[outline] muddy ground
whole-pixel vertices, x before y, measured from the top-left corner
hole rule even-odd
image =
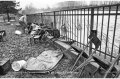
[[[6,36],[4,39],[4,42],[0,42],[0,57],[3,58],[10,58],[11,62],[21,60],[26,60],[31,57],[36,57],[42,52],[46,50],[52,49],[55,50],[55,48],[49,44],[39,43],[31,45],[29,45],[30,41],[29,43],[29,35],[24,34],[20,35],[15,35],[15,33],[14,33],[16,29],[22,30],[19,28],[15,26],[16,22],[12,22],[12,24],[11,25],[4,23],[0,23],[0,30],[6,30],[7,35]],[[70,70],[73,64],[71,60],[70,60],[65,57],[63,57],[63,58],[59,63],[57,67],[54,71],[55,72],[45,74],[37,73],[32,73],[27,71],[21,70],[17,72],[16,72],[11,69],[6,75],[1,75],[0,77],[3,78],[60,78],[58,77],[63,78],[75,78],[79,77],[79,73],[77,72],[70,72]],[[92,72],[95,68],[91,66],[89,67],[91,68],[87,67],[86,70],[82,73],[85,73],[81,76],[88,78],[90,77],[88,72]],[[98,77],[100,77],[99,74]]]

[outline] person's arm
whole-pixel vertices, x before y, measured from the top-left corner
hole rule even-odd
[[[27,24],[27,18],[25,14],[24,19],[24,23]]]

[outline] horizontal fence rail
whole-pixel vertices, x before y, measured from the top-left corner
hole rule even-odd
[[[90,34],[91,30],[97,30],[97,35],[101,41],[101,43],[100,47],[96,52],[97,55],[101,56],[105,59],[109,58],[109,61],[113,61],[113,60],[118,54],[119,49],[120,33],[119,35],[120,27],[120,22],[119,24],[120,18],[120,4],[116,4],[114,5],[98,6],[92,7],[88,7],[76,9],[68,10],[64,10],[49,12],[40,13],[27,15],[28,19],[28,22],[39,23],[37,24],[43,23],[47,25],[47,26],[51,26],[51,24],[53,25],[52,29],[53,28],[59,29],[62,36],[65,36],[65,38],[67,41],[72,40],[76,40],[77,42],[76,46],[77,44],[80,48],[84,48],[87,44],[89,41],[88,37]],[[88,51],[89,49],[89,54],[93,49],[94,51],[95,46],[92,44],[90,44],[87,49]]]

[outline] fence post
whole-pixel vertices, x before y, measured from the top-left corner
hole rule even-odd
[[[90,29],[90,35],[91,33],[92,28],[93,30],[94,18],[94,8],[91,8],[91,16]],[[90,42],[89,52],[89,56],[92,52],[92,42]]]
[[[56,29],[56,20],[55,11],[54,14],[54,29]]]
[[[43,16],[41,12],[41,21],[43,24]]]

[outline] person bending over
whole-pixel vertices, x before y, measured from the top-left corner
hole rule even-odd
[[[25,30],[27,27],[26,15],[24,15],[19,18],[19,22],[22,28],[24,34],[25,32]]]

